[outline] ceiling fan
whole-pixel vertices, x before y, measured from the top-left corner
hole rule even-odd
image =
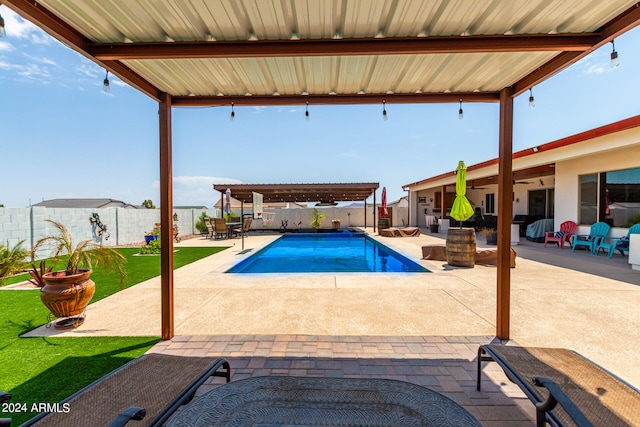
[[[513,180],[513,185],[520,184],[532,184],[535,182],[529,181],[517,181]]]

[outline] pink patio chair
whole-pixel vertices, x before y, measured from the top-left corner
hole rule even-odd
[[[577,227],[576,223],[572,221],[565,221],[560,226],[560,231],[551,231],[545,233],[544,247],[546,247],[548,242],[552,242],[558,244],[560,248],[564,248],[564,243],[566,242],[571,246],[571,239]]]

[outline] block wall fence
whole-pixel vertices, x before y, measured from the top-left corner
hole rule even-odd
[[[33,206],[25,208],[14,208],[0,207],[0,243],[12,247],[22,240],[24,248],[30,248],[41,238],[55,232],[55,227],[45,220],[50,219],[61,223],[68,229],[76,243],[87,239],[91,239],[106,246],[115,246],[143,244],[145,232],[150,231],[154,228],[154,224],[160,221],[160,209],[105,208],[101,209],[77,208],[50,208]],[[285,220],[288,229],[309,228],[313,215],[313,208],[305,209],[274,209],[270,211],[273,215],[267,215],[268,220],[254,220],[251,225],[252,230],[271,229],[279,230]],[[365,223],[364,207],[331,207],[318,209],[326,216],[321,228],[332,228],[332,220],[339,220],[342,227],[363,227]],[[220,209],[173,209],[178,216],[178,228],[180,235],[198,234],[195,224],[203,211],[210,217],[220,216]],[[402,219],[407,217],[406,208],[394,208],[393,226],[404,226]],[[99,229],[91,220],[93,213],[97,213],[101,222],[106,228],[106,232],[99,236]],[[373,206],[367,206],[367,226],[373,226]],[[240,216],[240,210],[234,210],[234,214]],[[252,212],[246,209],[245,214]]]

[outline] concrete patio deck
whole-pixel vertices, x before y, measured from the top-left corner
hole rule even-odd
[[[151,351],[174,354],[220,356],[230,361],[234,379],[267,374],[396,378],[423,385],[443,393],[466,407],[485,425],[532,425],[535,411],[519,389],[510,383],[496,364],[490,364],[485,371],[488,378],[481,392],[475,391],[475,359],[478,345],[495,340],[496,267],[452,268],[443,261],[419,260],[422,245],[444,243],[445,234],[423,233],[420,237],[390,238],[375,236],[370,228],[368,233],[432,271],[424,274],[270,274],[252,275],[224,274],[224,270],[279,236],[253,232],[245,241],[245,252],[239,239],[212,241],[201,238],[186,240],[175,246],[231,245],[229,249],[175,271],[175,339],[157,344]],[[634,350],[640,323],[640,276],[618,253],[611,259],[581,251],[548,247],[520,239],[516,269],[511,270],[511,339],[516,345],[572,348],[637,387],[640,383],[640,355]],[[77,330],[62,332],[43,327],[30,332],[27,336],[124,336],[160,334],[160,279],[155,278],[88,306],[86,323]],[[477,246],[486,246],[481,238]]]

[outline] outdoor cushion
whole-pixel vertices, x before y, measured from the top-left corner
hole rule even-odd
[[[564,235],[569,234],[568,232],[564,231],[557,231],[556,233],[555,231],[554,237],[558,238],[562,238]]]
[[[624,248],[628,248],[629,246],[629,238],[628,236],[624,236],[620,238],[616,245],[616,247]]]

